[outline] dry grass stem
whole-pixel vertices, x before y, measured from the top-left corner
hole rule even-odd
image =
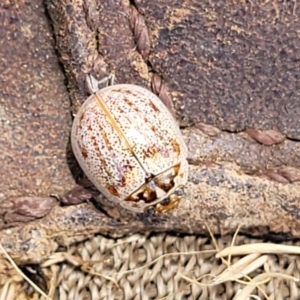
[[[49,300],[53,300],[43,292],[36,284],[25,275],[15,263],[13,260],[6,251],[3,247],[1,243],[0,244],[0,249],[3,253],[4,255],[11,264],[13,267],[21,277],[28,282],[28,284],[32,286],[34,290],[35,290],[40,294],[45,297],[45,299]],[[8,299],[10,298],[5,298]]]
[[[262,273],[253,278],[252,281],[253,284],[250,284],[243,288],[233,299],[234,300],[243,300],[248,299],[248,298],[251,294],[253,290],[257,287],[254,283],[259,283],[271,278],[281,278],[286,280],[290,280],[298,282],[300,280],[292,276],[287,275],[280,273]],[[268,299],[270,298],[265,295],[265,298]]]
[[[213,279],[212,284],[214,285],[222,283],[228,281],[236,280],[242,278],[261,267],[267,260],[269,257],[266,255],[259,257],[258,256],[260,255],[256,254],[251,254],[247,256],[242,258],[235,263],[229,267],[222,273]]]
[[[197,284],[198,286],[205,287],[221,284],[227,281],[234,281],[246,286],[234,297],[234,300],[242,300],[249,299],[256,295],[251,295],[252,291],[256,288],[262,293],[265,299],[270,299],[264,290],[259,286],[265,284],[273,278],[280,278],[286,280],[291,280],[297,282],[300,280],[296,278],[279,272],[270,272],[268,263],[273,257],[269,255],[260,256],[260,254],[266,253],[283,254],[287,253],[292,254],[300,254],[300,247],[267,243],[248,244],[239,246],[233,246],[240,228],[239,226],[232,240],[231,246],[224,249],[220,250],[215,239],[209,227],[207,227],[217,252],[216,258],[220,258],[227,267],[227,269],[220,274],[216,276],[209,283],[201,283],[198,281],[209,275],[202,276],[196,279],[190,278],[182,273],[180,276],[191,284]],[[265,273],[260,274],[253,278],[249,277],[248,275],[262,267],[264,265]],[[247,254],[247,255],[231,265],[231,257],[233,256]],[[246,277],[247,281],[239,280]],[[225,257],[229,257],[226,261]]]
[[[237,246],[232,246],[224,249],[217,254],[216,257],[219,258],[230,255],[233,256],[250,254],[251,253],[257,253],[261,254],[265,253],[274,254],[300,254],[300,247],[297,246],[281,245],[270,243],[256,243],[254,244],[249,244]]]

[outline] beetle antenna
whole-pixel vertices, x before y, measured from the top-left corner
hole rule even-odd
[[[94,94],[99,90],[105,87],[110,86],[115,84],[115,74],[112,73],[100,80],[96,79],[92,74],[88,74],[86,77],[86,83],[88,91],[90,94]]]

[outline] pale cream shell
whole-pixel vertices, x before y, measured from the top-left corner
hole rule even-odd
[[[97,92],[98,97],[94,94],[89,97],[81,107],[76,116],[72,127],[71,140],[73,151],[82,169],[86,175],[97,188],[101,192],[111,201],[120,202],[122,206],[134,211],[143,211],[148,204],[127,202],[123,200],[143,185],[150,174],[157,175],[171,167],[182,163],[182,176],[177,184],[181,186],[185,184],[187,180],[188,165],[186,160],[187,154],[187,149],[178,126],[172,115],[159,98],[147,89],[135,85],[125,84],[120,84],[107,87]]]

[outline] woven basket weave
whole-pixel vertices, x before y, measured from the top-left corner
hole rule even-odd
[[[170,234],[146,235],[137,234],[122,239],[114,240],[99,236],[80,244],[69,247],[68,254],[82,259],[86,262],[95,260],[91,269],[94,275],[88,274],[70,262],[57,263],[42,269],[47,276],[51,299],[142,299],[246,299],[238,294],[246,286],[228,278],[227,282],[212,286],[210,284],[214,277],[223,272],[228,267],[215,257],[215,247],[211,239],[194,236],[188,236],[178,237]],[[28,299],[28,292],[33,299],[45,299],[31,289],[20,275],[16,275],[14,269],[4,260],[1,264],[3,271],[1,277],[0,299]],[[287,280],[279,278],[273,278],[259,285],[259,289],[255,288],[250,292],[254,299],[299,299],[300,295],[299,289],[300,285],[292,280]],[[249,274],[252,278],[267,271],[280,273],[300,278],[299,269],[300,257],[292,255],[269,255],[264,265]],[[217,239],[218,248],[222,249],[231,245],[232,236]],[[239,244],[257,243],[262,241],[238,236],[235,242]],[[242,257],[232,257],[232,263],[238,261]],[[116,280],[114,282],[101,276],[108,276]],[[190,283],[185,277],[196,280]],[[262,290],[268,297],[264,297]],[[254,298],[255,294],[260,298]]]

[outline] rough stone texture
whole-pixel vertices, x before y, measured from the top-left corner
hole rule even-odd
[[[277,130],[290,138],[299,139],[299,102],[297,72],[299,68],[297,49],[299,24],[297,14],[299,9],[294,2],[283,4],[272,1],[264,4],[260,1],[235,3],[235,1],[217,2],[183,0],[171,1],[135,1],[136,8],[143,15],[150,39],[151,47],[150,55],[143,63],[134,45],[137,35],[144,35],[143,31],[131,33],[128,20],[132,14],[126,1],[107,1],[83,0],[75,2],[61,1],[51,1],[50,10],[56,28],[63,28],[67,36],[56,33],[64,47],[59,47],[63,57],[69,52],[66,38],[78,41],[70,43],[73,49],[72,55],[67,58],[81,68],[76,67],[76,72],[88,72],[97,58],[96,49],[106,62],[108,72],[114,72],[119,82],[128,82],[146,85],[153,71],[163,77],[169,86],[182,125],[192,124],[200,122],[212,124],[222,129],[237,132],[249,128]],[[87,64],[83,63],[83,57],[89,57]],[[61,17],[57,19],[57,12],[61,12]],[[68,13],[63,13],[68,6]],[[63,25],[58,26],[59,20]],[[72,69],[71,63],[68,68]]]
[[[250,137],[247,133],[243,132],[237,134],[221,131],[213,127],[214,132],[211,135],[206,129],[212,130],[212,127],[202,124],[201,128],[194,127],[183,130],[184,137],[190,151],[188,157],[191,164],[207,163],[212,162],[230,162],[240,166],[242,171],[247,174],[260,176],[263,175],[270,176],[276,172],[281,174],[286,173],[286,182],[296,182],[300,180],[300,143],[295,142],[287,139],[278,145],[266,146],[259,143]],[[282,182],[278,177],[277,181]]]
[[[64,66],[68,81],[68,85],[73,106],[72,109],[75,114],[88,95],[85,85],[85,81],[86,75],[91,73],[101,78],[105,77],[112,73],[116,75],[116,82],[121,83],[131,82],[145,86],[150,86],[150,79],[147,66],[140,55],[135,49],[134,38],[130,29],[127,15],[128,5],[123,5],[122,1],[99,1],[91,0],[61,1],[49,0],[46,1],[53,23],[58,48],[61,60]]]
[[[299,52],[300,6],[294,1],[237,1],[233,0],[221,1],[200,1],[190,0],[158,1],[136,0],[134,2],[137,8],[144,16],[152,45],[149,61],[154,70],[166,80],[172,92],[183,124],[193,124],[199,122],[213,124],[221,129],[236,132],[251,127],[258,129],[274,129],[293,139],[300,139],[300,86],[298,73],[300,67]]]
[[[85,75],[90,72],[101,77],[114,72],[119,83],[133,83],[148,87],[151,81],[153,90],[171,107],[175,105],[175,113],[182,126],[197,123],[211,125],[219,130],[236,132],[243,131],[259,143],[267,146],[278,144],[278,148],[270,150],[277,156],[276,152],[287,139],[292,139],[285,151],[294,155],[284,157],[289,165],[295,164],[299,165],[300,161],[296,153],[299,127],[298,112],[297,80],[299,64],[295,45],[298,40],[296,34],[298,23],[296,19],[298,6],[280,4],[275,1],[264,4],[259,1],[244,4],[231,1],[210,3],[187,0],[183,1],[136,1],[131,6],[126,0],[112,1],[80,0],[76,2],[49,0],[48,7],[53,20],[60,55],[67,74],[73,102],[73,112],[77,111],[80,104],[85,98],[83,84]],[[165,95],[159,92],[154,83],[158,77],[163,78],[162,85]],[[268,168],[270,162],[261,164],[262,169]],[[137,17],[136,8],[141,13]],[[173,103],[169,105],[170,95]],[[244,159],[243,155],[237,161]],[[142,55],[146,52],[151,55]]]
[[[74,184],[66,159],[69,131],[71,120],[68,94],[64,83],[64,78],[55,53],[52,33],[42,1],[38,0],[13,2],[5,1],[0,3],[0,40],[1,44],[0,51],[0,120],[1,124],[0,147],[0,159],[1,163],[0,180],[0,197],[1,201],[11,196],[15,196],[61,194]]]
[[[212,164],[198,166],[190,166],[190,172],[189,181],[185,189],[185,194],[178,207],[169,213],[159,214],[144,213],[140,214],[133,214],[120,207],[113,207],[109,210],[110,215],[114,209],[120,214],[113,219],[101,209],[97,209],[92,203],[83,204],[66,207],[55,206],[49,214],[42,219],[31,222],[20,227],[15,227],[0,231],[0,242],[18,264],[39,263],[44,261],[61,246],[67,246],[75,242],[82,241],[98,233],[116,238],[130,233],[147,231],[162,232],[173,231],[179,233],[208,234],[207,225],[213,234],[222,234],[233,233],[240,224],[240,232],[254,236],[267,236],[274,235],[281,239],[300,237],[300,216],[299,202],[300,184],[282,184],[265,179],[242,174],[241,170],[232,164],[220,165]],[[102,203],[105,199],[99,199]]]

